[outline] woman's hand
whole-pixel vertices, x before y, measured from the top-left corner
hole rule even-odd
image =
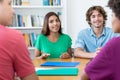
[[[42,55],[40,57],[43,59],[45,59],[49,56],[51,55],[47,53],[46,55],[46,53],[42,53]]]
[[[67,53],[64,53],[59,57],[64,59],[67,58],[71,58],[70,54],[66,52]]]
[[[42,53],[41,56],[40,56],[36,58],[45,59],[49,56],[51,55],[47,53]]]

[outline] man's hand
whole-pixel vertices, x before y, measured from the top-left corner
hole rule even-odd
[[[96,54],[99,53],[102,48],[103,47],[98,47],[96,50]]]

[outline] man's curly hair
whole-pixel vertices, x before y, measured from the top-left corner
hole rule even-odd
[[[104,19],[103,26],[105,26],[105,22],[107,19],[107,15],[104,9],[102,8],[104,7],[98,6],[93,6],[89,8],[86,13],[86,20],[91,27],[90,18],[90,17],[95,9],[97,11],[101,14],[102,14],[102,15]]]

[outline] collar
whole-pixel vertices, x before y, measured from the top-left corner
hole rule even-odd
[[[94,33],[92,28],[90,28],[90,35],[96,37],[95,33]],[[101,36],[105,36],[106,30],[106,28],[104,26]]]

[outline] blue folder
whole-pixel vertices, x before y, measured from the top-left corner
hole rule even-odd
[[[73,67],[77,66],[80,62],[46,62],[40,65],[41,66],[47,66],[60,67]]]
[[[47,69],[41,69],[36,71],[36,74],[39,76],[77,76],[78,74],[78,68],[74,67],[76,68],[61,68]]]

